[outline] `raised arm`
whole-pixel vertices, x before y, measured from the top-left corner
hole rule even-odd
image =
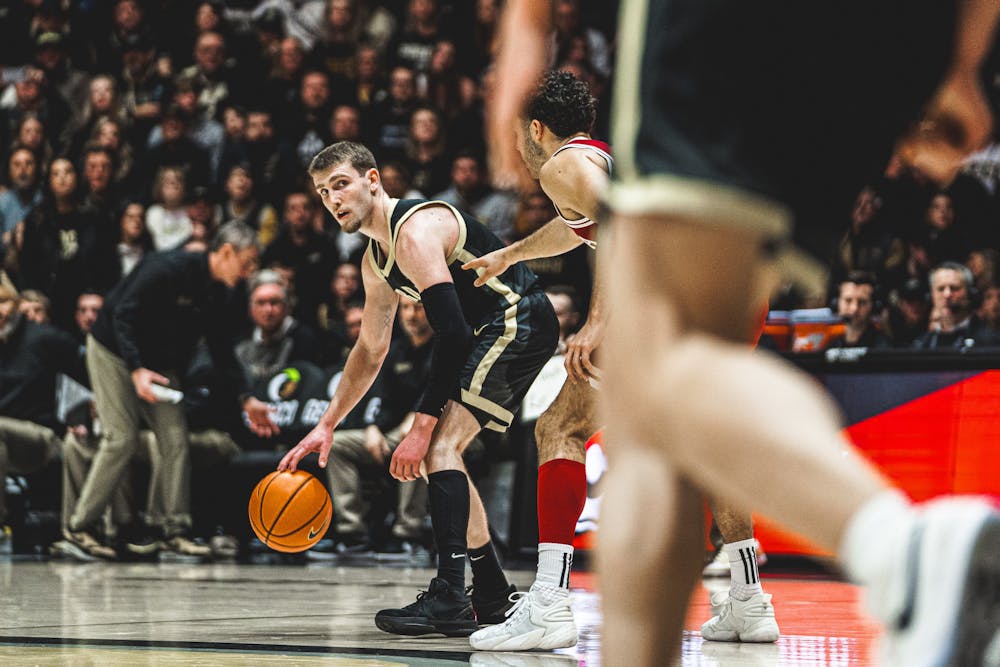
[[[463,269],[476,271],[478,275],[474,285],[483,286],[488,280],[501,274],[514,263],[544,257],[550,257],[562,254],[577,247],[584,241],[568,227],[558,216],[528,236],[510,245],[482,256],[463,265]]]
[[[391,339],[392,329],[399,298],[385,281],[378,277],[368,262],[362,261],[362,276],[366,295],[359,338],[348,356],[342,378],[327,408],[314,429],[283,457],[277,470],[295,470],[300,460],[311,451],[319,453],[319,466],[326,467],[335,427],[354,407],[363,397],[376,378],[388,350]]]

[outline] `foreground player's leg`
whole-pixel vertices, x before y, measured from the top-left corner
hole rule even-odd
[[[517,591],[516,587],[510,584],[502,568],[495,548],[491,540],[485,509],[477,490],[470,480],[469,484],[471,505],[467,536],[469,559],[472,571],[472,585],[470,595],[478,624],[483,625],[502,623],[506,618],[505,614],[513,604],[509,597]]]
[[[617,313],[609,324],[607,354],[617,362],[607,368],[606,409],[609,430],[621,439],[608,448],[640,442],[661,448],[681,475],[703,491],[772,517],[821,546],[839,553],[847,573],[857,582],[869,586],[868,609],[889,627],[895,664],[935,664],[946,661],[958,645],[983,648],[996,628],[996,620],[969,625],[970,607],[995,605],[989,592],[1000,577],[1000,554],[986,550],[998,533],[996,514],[981,503],[935,503],[919,513],[904,496],[891,488],[842,436],[836,410],[813,382],[781,361],[750,353],[744,344],[755,301],[749,292],[762,274],[759,237],[723,221],[716,225],[650,218],[621,219],[616,226],[614,272],[604,277]],[[972,575],[990,583],[990,587],[965,585]],[[944,556],[949,557],[947,568],[933,567]]]
[[[687,601],[699,579],[704,526],[701,494],[676,474],[660,450],[633,445],[608,448],[609,467],[605,479],[597,565],[601,586],[603,619],[602,646],[604,664],[625,667],[656,667],[675,664],[679,657],[680,640],[686,613]],[[608,430],[608,442],[614,442],[614,434]],[[676,604],[667,604],[671,600],[681,600]]]
[[[435,430],[425,460],[428,476],[428,488],[433,532],[438,552],[438,575],[431,580],[428,590],[420,594],[415,602],[402,608],[381,610],[374,620],[380,629],[394,634],[419,635],[438,632],[450,636],[467,636],[478,628],[471,602],[465,591],[465,562],[467,555],[467,533],[470,515],[470,485],[460,454],[481,428],[469,410],[449,400]]]
[[[722,552],[729,562],[731,582],[729,590],[713,593],[711,599],[713,617],[702,626],[701,631],[703,638],[714,641],[776,642],[779,634],[770,595],[765,594],[760,583],[752,519],[747,509],[734,507],[722,500],[710,501],[710,508],[724,540]]]
[[[569,580],[574,550],[572,545],[576,524],[586,500],[585,442],[593,428],[593,391],[588,384],[567,381],[551,406],[539,419],[535,430],[539,451],[538,491],[537,498],[539,537],[539,552],[536,580],[529,591],[521,596],[503,624],[477,631],[470,639],[471,646],[478,650],[524,650],[565,648],[577,644],[577,631],[569,599]]]

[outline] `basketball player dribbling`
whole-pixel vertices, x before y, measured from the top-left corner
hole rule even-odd
[[[883,661],[892,665],[980,664],[998,629],[995,591],[1000,580],[1000,517],[990,503],[974,498],[943,498],[917,506],[866,462],[842,435],[835,408],[810,380],[778,360],[750,354],[745,345],[757,298],[769,290],[794,218],[801,227],[821,225],[846,204],[871,172],[882,170],[900,136],[900,158],[935,181],[948,182],[964,156],[983,145],[993,124],[977,76],[993,39],[1000,4],[986,0],[928,3],[746,3],[733,0],[627,0],[622,4],[612,135],[618,164],[607,200],[613,211],[611,252],[602,277],[616,315],[608,322],[602,395],[610,465],[605,482],[599,564],[604,619],[603,654],[607,665],[663,665],[678,656],[685,609],[667,590],[690,592],[701,570],[700,492],[760,511],[836,554],[848,577],[867,588],[866,609],[884,625]],[[549,3],[511,0],[504,21],[491,137],[498,182],[509,182],[516,162],[506,132],[542,67]],[[655,507],[661,519],[656,527],[635,520],[636,512]]]
[[[565,364],[569,376],[551,406],[539,418],[536,429],[539,457],[538,499],[539,555],[536,582],[503,624],[480,630],[469,638],[476,650],[526,650],[564,647],[550,645],[552,635],[571,637],[575,645],[576,632],[568,597],[569,578],[560,570],[568,557],[572,563],[574,526],[586,499],[585,442],[596,427],[593,382],[599,373],[592,356],[603,338],[607,313],[599,283],[595,287],[588,320],[568,344]],[[596,249],[599,197],[605,191],[613,163],[608,145],[591,137],[596,104],[587,85],[567,71],[549,71],[529,98],[516,126],[517,145],[524,164],[555,205],[558,216],[530,236],[466,264],[464,268],[481,270],[477,283],[499,274],[519,261],[558,255],[584,244]],[[769,596],[764,594],[759,581],[750,513],[713,501],[712,508],[732,559],[731,603],[717,602],[724,613],[705,624],[703,635],[710,639],[774,642],[780,635]]]

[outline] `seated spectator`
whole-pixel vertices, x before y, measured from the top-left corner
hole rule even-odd
[[[373,464],[384,468],[412,424],[415,409],[429,375],[433,332],[427,320],[422,304],[406,299],[400,299],[399,316],[405,335],[393,341],[375,385],[375,394],[380,400],[378,410],[365,415],[363,428],[335,430],[327,472],[335,509],[335,525],[339,541],[334,548],[335,554],[346,555],[371,550],[367,518],[369,508],[362,495],[360,466]],[[428,508],[426,480],[398,484],[398,500],[389,543],[378,548],[380,552],[412,556],[421,550],[420,542]]]
[[[878,289],[874,276],[866,272],[852,272],[839,284],[838,293],[832,308],[845,324],[845,333],[834,338],[828,344],[828,348],[861,347],[872,349],[886,348],[890,346],[890,340],[875,326],[874,317],[880,314],[881,302],[877,295]]]
[[[998,263],[1000,263],[1000,254],[996,248],[982,248],[970,252],[965,263],[973,274],[976,287],[983,293],[988,286],[998,284]]]
[[[20,284],[23,288],[36,289],[47,295],[52,301],[51,317],[54,324],[67,331],[72,330],[76,299],[86,285],[100,284],[110,260],[100,244],[100,221],[92,210],[82,206],[77,195],[77,173],[69,159],[59,158],[54,161],[50,169],[47,189],[43,197],[43,202],[29,214],[25,223],[23,241],[20,254]]]
[[[118,219],[118,228],[119,234],[115,247],[115,255],[117,260],[114,264],[112,272],[116,282],[130,273],[142,258],[154,249],[153,239],[146,227],[145,218],[145,207],[141,203],[135,201],[126,203]]]
[[[222,125],[203,108],[199,100],[203,89],[202,80],[193,76],[177,76],[174,82],[172,103],[183,116],[187,125],[186,135],[204,151],[208,159],[209,167],[206,183],[213,182],[219,168],[222,146],[225,133]],[[150,134],[148,144],[150,148],[160,145],[163,140],[164,124],[154,128]]]
[[[872,186],[865,186],[857,196],[851,214],[850,226],[840,241],[833,269],[834,279],[839,281],[852,271],[867,271],[875,273],[877,278],[884,279],[888,273],[899,272],[906,257],[906,248],[901,240],[894,236],[880,213],[882,206],[882,198]]]
[[[324,302],[320,304],[318,311],[318,320],[321,332],[325,334],[329,340],[344,341],[345,316],[348,306],[364,299],[363,287],[361,283],[361,272],[359,266],[351,262],[342,262],[338,266],[330,283],[330,290]],[[338,352],[335,356],[339,358],[339,345]]]
[[[150,145],[143,161],[145,168],[139,174],[147,184],[161,168],[171,167],[183,171],[190,188],[197,185],[210,185],[210,154],[192,139],[190,133],[192,120],[184,109],[176,104],[171,104],[163,114],[158,127],[161,140],[155,145]]]
[[[925,279],[912,278],[899,288],[893,291],[887,310],[887,317],[883,323],[885,331],[889,337],[894,348],[910,348],[915,340],[927,331],[930,308],[930,297]]]
[[[378,99],[371,105],[368,115],[371,129],[373,130],[374,150],[377,160],[381,163],[399,156],[404,151],[410,126],[410,119],[417,105],[415,74],[409,67],[397,66],[390,71],[388,93],[384,98]]]
[[[60,448],[55,406],[57,373],[65,373],[81,382],[87,382],[82,349],[69,335],[50,326],[30,321],[19,313],[19,297],[11,287],[0,283],[0,362],[5,380],[0,387],[0,482],[8,473],[25,474],[38,470],[59,454]],[[0,485],[0,527],[10,521],[7,515],[5,485]],[[9,530],[0,530],[0,544],[10,539]]]
[[[221,223],[221,210],[213,202],[206,187],[196,186],[193,191],[187,205],[186,210],[192,225],[191,235],[184,245],[185,250],[205,252]]]
[[[39,291],[31,289],[22,291],[18,308],[18,312],[30,321],[40,324],[50,324],[51,303],[48,297],[43,293]]]
[[[976,313],[979,319],[987,326],[995,331],[1000,332],[1000,286],[994,284],[986,286],[982,291],[982,303]]]
[[[222,212],[221,219],[228,221],[238,220],[257,230],[260,243],[265,247],[273,241],[277,233],[278,215],[273,206],[257,198],[255,191],[251,169],[248,163],[239,163],[231,167],[224,182],[225,196],[221,205]]]
[[[290,314],[291,307],[285,282],[277,272],[265,269],[254,275],[249,282],[249,312],[254,328],[249,338],[244,339],[237,343],[235,349],[236,357],[248,375],[248,384],[252,386],[275,375],[294,361],[307,361],[321,366],[319,339],[313,331],[300,323]]]
[[[74,332],[81,345],[85,343],[86,337],[97,318],[99,312],[104,302],[103,294],[97,291],[90,289],[85,289],[78,298],[75,315],[76,330]]]
[[[42,198],[41,177],[42,171],[35,155],[31,150],[19,146],[11,152],[8,162],[8,180],[9,188],[0,193],[0,230],[4,247],[11,244],[15,228],[23,222],[32,208],[40,204]]]
[[[405,144],[404,160],[413,175],[413,187],[421,192],[428,193],[442,192],[448,185],[451,163],[446,153],[447,143],[447,134],[440,113],[432,107],[423,106],[414,110],[411,117],[409,131]]]
[[[146,228],[152,237],[155,250],[162,251],[178,248],[191,236],[192,224],[185,208],[186,184],[184,170],[174,167],[165,167],[157,173],[153,187],[153,203],[146,212]]]
[[[295,294],[297,301],[293,312],[298,320],[314,329],[317,325],[318,307],[323,301],[336,263],[337,253],[335,245],[329,237],[316,231],[313,225],[314,200],[304,191],[293,191],[286,194],[283,214],[284,220],[274,241],[266,248],[262,258],[262,266],[270,268],[275,261],[291,269],[294,273]]]
[[[928,330],[914,342],[913,348],[930,350],[941,349],[962,349],[974,346],[994,346],[1000,344],[1000,337],[975,315],[975,308],[979,305],[973,303],[976,292],[971,271],[963,265],[955,262],[944,262],[930,272],[931,307]]]
[[[487,181],[482,158],[475,153],[464,151],[458,153],[452,161],[451,176],[451,187],[439,193],[432,198],[447,202],[459,209],[470,213],[498,236],[503,241],[510,243],[514,237],[513,223],[517,207],[517,199],[509,193],[494,190]]]
[[[956,215],[954,202],[951,195],[946,192],[938,192],[932,198],[925,213],[924,226],[927,232],[930,243],[928,248],[931,255],[939,261],[950,261],[959,262],[968,255],[968,242],[960,226],[956,225]]]
[[[565,353],[567,340],[578,329],[581,317],[576,292],[571,286],[563,285],[553,285],[546,288],[545,292],[552,305],[559,323],[559,342],[555,354],[557,355]]]

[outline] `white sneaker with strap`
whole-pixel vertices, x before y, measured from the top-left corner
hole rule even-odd
[[[775,618],[770,594],[757,593],[744,602],[730,597],[728,590],[712,594],[711,601],[713,610],[720,609],[719,613],[701,626],[701,633],[703,638],[710,641],[745,642],[757,642],[766,643],[778,641],[780,634]]]
[[[502,623],[481,629],[470,636],[470,645],[474,650],[497,651],[524,651],[536,649],[547,650],[572,647],[577,643],[578,633],[570,603],[569,594],[565,589],[536,582],[527,592],[511,593],[510,600],[515,602],[514,606],[506,612],[506,620]]]

